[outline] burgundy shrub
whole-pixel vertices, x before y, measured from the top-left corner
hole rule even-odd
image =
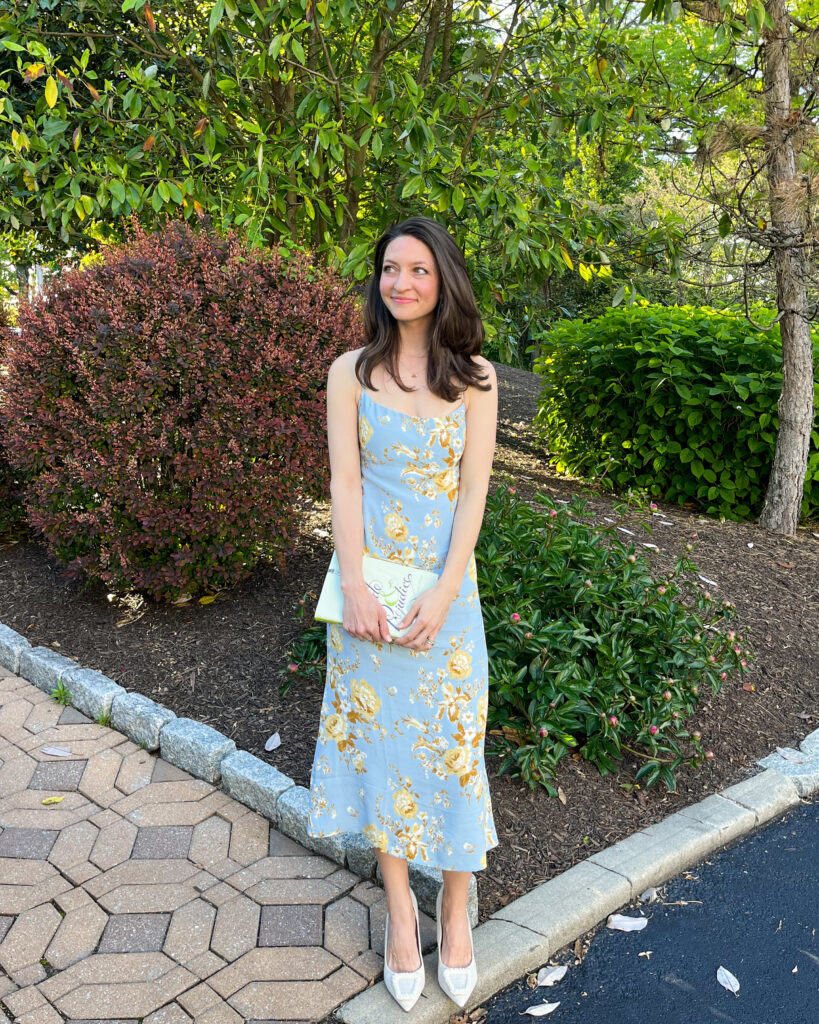
[[[3,433],[0,429],[0,532],[4,532],[14,526],[25,521],[25,511],[22,498],[22,471],[13,469],[7,458]],[[5,307],[0,304],[0,400],[4,387],[8,350],[16,340],[16,332],[10,327]]]
[[[47,285],[45,293],[20,310],[21,334],[10,354],[1,419],[9,461],[28,476],[24,499],[29,521],[73,579],[84,573],[114,588],[137,590],[158,600],[172,600],[201,588],[222,588],[246,577],[260,556],[268,556],[283,570],[297,542],[300,517],[309,500],[329,497],[329,468],[326,452],[325,387],[330,362],[339,354],[360,344],[360,317],[341,280],[306,257],[252,249],[234,235],[224,238],[205,225],[194,231],[185,221],[173,221],[151,235],[134,221],[125,244],[104,250],[101,262],[82,271],[70,268]]]

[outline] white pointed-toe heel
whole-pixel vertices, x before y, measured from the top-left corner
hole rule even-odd
[[[465,967],[448,967],[443,963],[441,954],[442,928],[441,920],[442,908],[443,886],[437,895],[436,916],[438,955],[438,981],[441,988],[459,1007],[463,1008],[473,991],[477,982],[477,971],[472,944],[472,935],[470,926],[470,944],[472,957],[469,964]]]
[[[391,995],[406,1012],[410,1011],[422,993],[425,981],[425,973],[420,934],[420,926],[417,902],[414,892],[410,890],[411,898],[415,915],[416,938],[420,962],[420,968],[410,972],[395,972],[388,965],[389,937],[389,914],[386,915],[384,948],[384,983]]]

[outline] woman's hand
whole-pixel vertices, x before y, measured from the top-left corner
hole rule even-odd
[[[411,623],[406,633],[392,641],[395,644],[421,651],[429,651],[433,645],[425,642],[428,637],[434,642],[448,615],[450,607],[457,594],[439,581],[419,595],[413,603],[409,611],[397,628],[403,628]]]
[[[343,628],[354,637],[361,640],[390,642],[391,638],[384,608],[366,585],[362,584],[359,588],[344,593],[343,606]]]

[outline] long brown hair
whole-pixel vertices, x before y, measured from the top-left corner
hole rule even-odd
[[[491,390],[491,384],[480,385],[487,377],[470,358],[480,353],[485,332],[469,278],[463,253],[444,227],[431,218],[415,215],[389,229],[377,240],[374,251],[374,270],[365,293],[365,345],[355,363],[356,378],[368,389],[372,389],[372,370],[383,362],[388,372],[403,391],[413,391],[399,379],[395,359],[398,353],[400,336],[397,321],[383,302],[379,287],[385,251],[390,242],[401,236],[410,235],[424,243],[431,251],[438,271],[439,295],[430,337],[426,380],[430,391],[452,403],[467,386],[474,385],[482,390]],[[453,377],[464,386],[459,387],[451,381]]]

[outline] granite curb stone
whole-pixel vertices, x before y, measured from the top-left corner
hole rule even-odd
[[[180,768],[211,783],[217,782],[221,778],[220,763],[223,758],[236,752],[236,743],[210,726],[192,719],[176,717],[159,728],[159,748],[161,757]]]
[[[63,678],[66,686],[71,694],[72,703],[78,710],[95,719],[101,715],[110,715],[112,703],[115,697],[124,695],[128,692],[121,686],[99,671],[76,667],[67,672]]]
[[[78,667],[76,662],[49,648],[40,646],[34,647],[29,646],[21,652],[18,674],[43,691],[49,693],[58,686],[67,673]]]
[[[795,751],[790,748],[781,748],[803,759],[799,761],[791,760],[775,752],[755,762],[763,767],[775,770],[784,776],[791,779],[801,797],[808,797],[819,788],[819,752],[813,757],[809,751]]]
[[[798,801],[799,795],[793,781],[774,769],[770,768],[723,790],[720,795],[752,811],[756,817],[756,824],[760,825],[784,812]]]
[[[276,805],[280,796],[288,789],[295,785],[294,781],[279,771],[273,766],[244,750],[237,750],[223,758],[220,765],[222,788],[233,798],[262,814],[272,821],[276,821]]]
[[[342,833],[327,837],[315,837],[310,835],[307,830],[310,801],[310,791],[304,787],[294,785],[286,790],[279,798],[276,807],[276,825],[282,833],[305,847],[332,860],[342,866],[346,866],[346,851]]]
[[[0,664],[15,674],[19,674],[20,658],[23,651],[31,647],[29,641],[7,626],[0,624]]]
[[[147,697],[135,692],[127,692],[114,698],[111,707],[111,727],[127,735],[132,741],[144,745],[147,750],[154,751],[160,748],[160,733],[163,727],[177,717],[175,713]]]
[[[800,750],[812,757],[819,757],[819,728],[810,733],[800,743]]]

